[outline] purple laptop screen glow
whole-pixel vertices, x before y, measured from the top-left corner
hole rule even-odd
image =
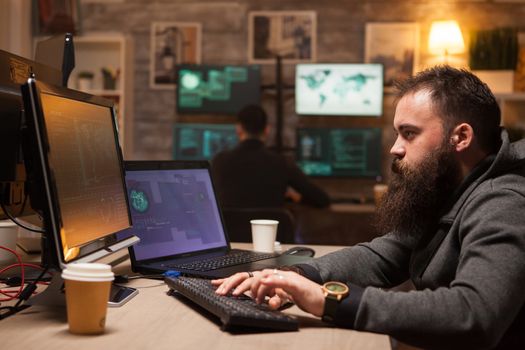
[[[139,260],[155,259],[168,256],[226,246],[227,243],[209,173],[207,169],[164,170],[126,171],[126,182],[133,224],[132,228],[122,231],[118,235],[119,239],[134,234],[140,238],[140,242],[134,246],[135,258]]]

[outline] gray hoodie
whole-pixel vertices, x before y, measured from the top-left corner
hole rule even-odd
[[[440,220],[438,230],[425,235],[419,240],[388,234],[370,242],[343,249],[315,260],[307,265],[300,265],[306,276],[320,283],[333,280],[347,281],[350,287],[350,296],[343,301],[338,309],[335,322],[339,326],[360,330],[387,334],[412,345],[433,349],[525,349],[525,139],[510,145],[507,133],[502,131],[502,147],[497,154],[489,157],[467,177],[456,196],[457,200]],[[406,292],[383,290],[392,287],[410,278],[418,290]]]

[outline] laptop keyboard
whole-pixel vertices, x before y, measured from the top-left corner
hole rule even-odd
[[[244,295],[238,297],[217,295],[214,287],[209,280],[197,278],[183,277],[174,278],[168,277],[164,280],[169,287],[193,302],[202,307],[219,318],[222,325],[222,330],[228,330],[238,327],[252,327],[266,329],[290,331],[294,331],[298,330],[298,321],[295,319],[279,311],[274,310],[270,310],[266,304],[256,304],[254,300]]]
[[[175,269],[182,269],[196,271],[209,271],[231,266],[243,264],[267,259],[278,256],[278,254],[272,253],[261,253],[249,251],[233,250],[228,254],[213,258],[182,264],[168,264],[167,267]]]

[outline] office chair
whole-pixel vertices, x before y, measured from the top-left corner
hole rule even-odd
[[[225,208],[222,210],[226,228],[230,241],[235,242],[246,242],[251,243],[252,241],[250,220],[255,219],[270,219],[279,221],[276,240],[282,243],[294,243],[295,229],[295,220],[291,212],[284,208],[271,207],[267,208]]]

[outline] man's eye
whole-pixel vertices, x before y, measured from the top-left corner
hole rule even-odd
[[[414,137],[416,135],[415,132],[411,131],[405,131],[403,134],[403,135],[406,139],[410,139]]]

